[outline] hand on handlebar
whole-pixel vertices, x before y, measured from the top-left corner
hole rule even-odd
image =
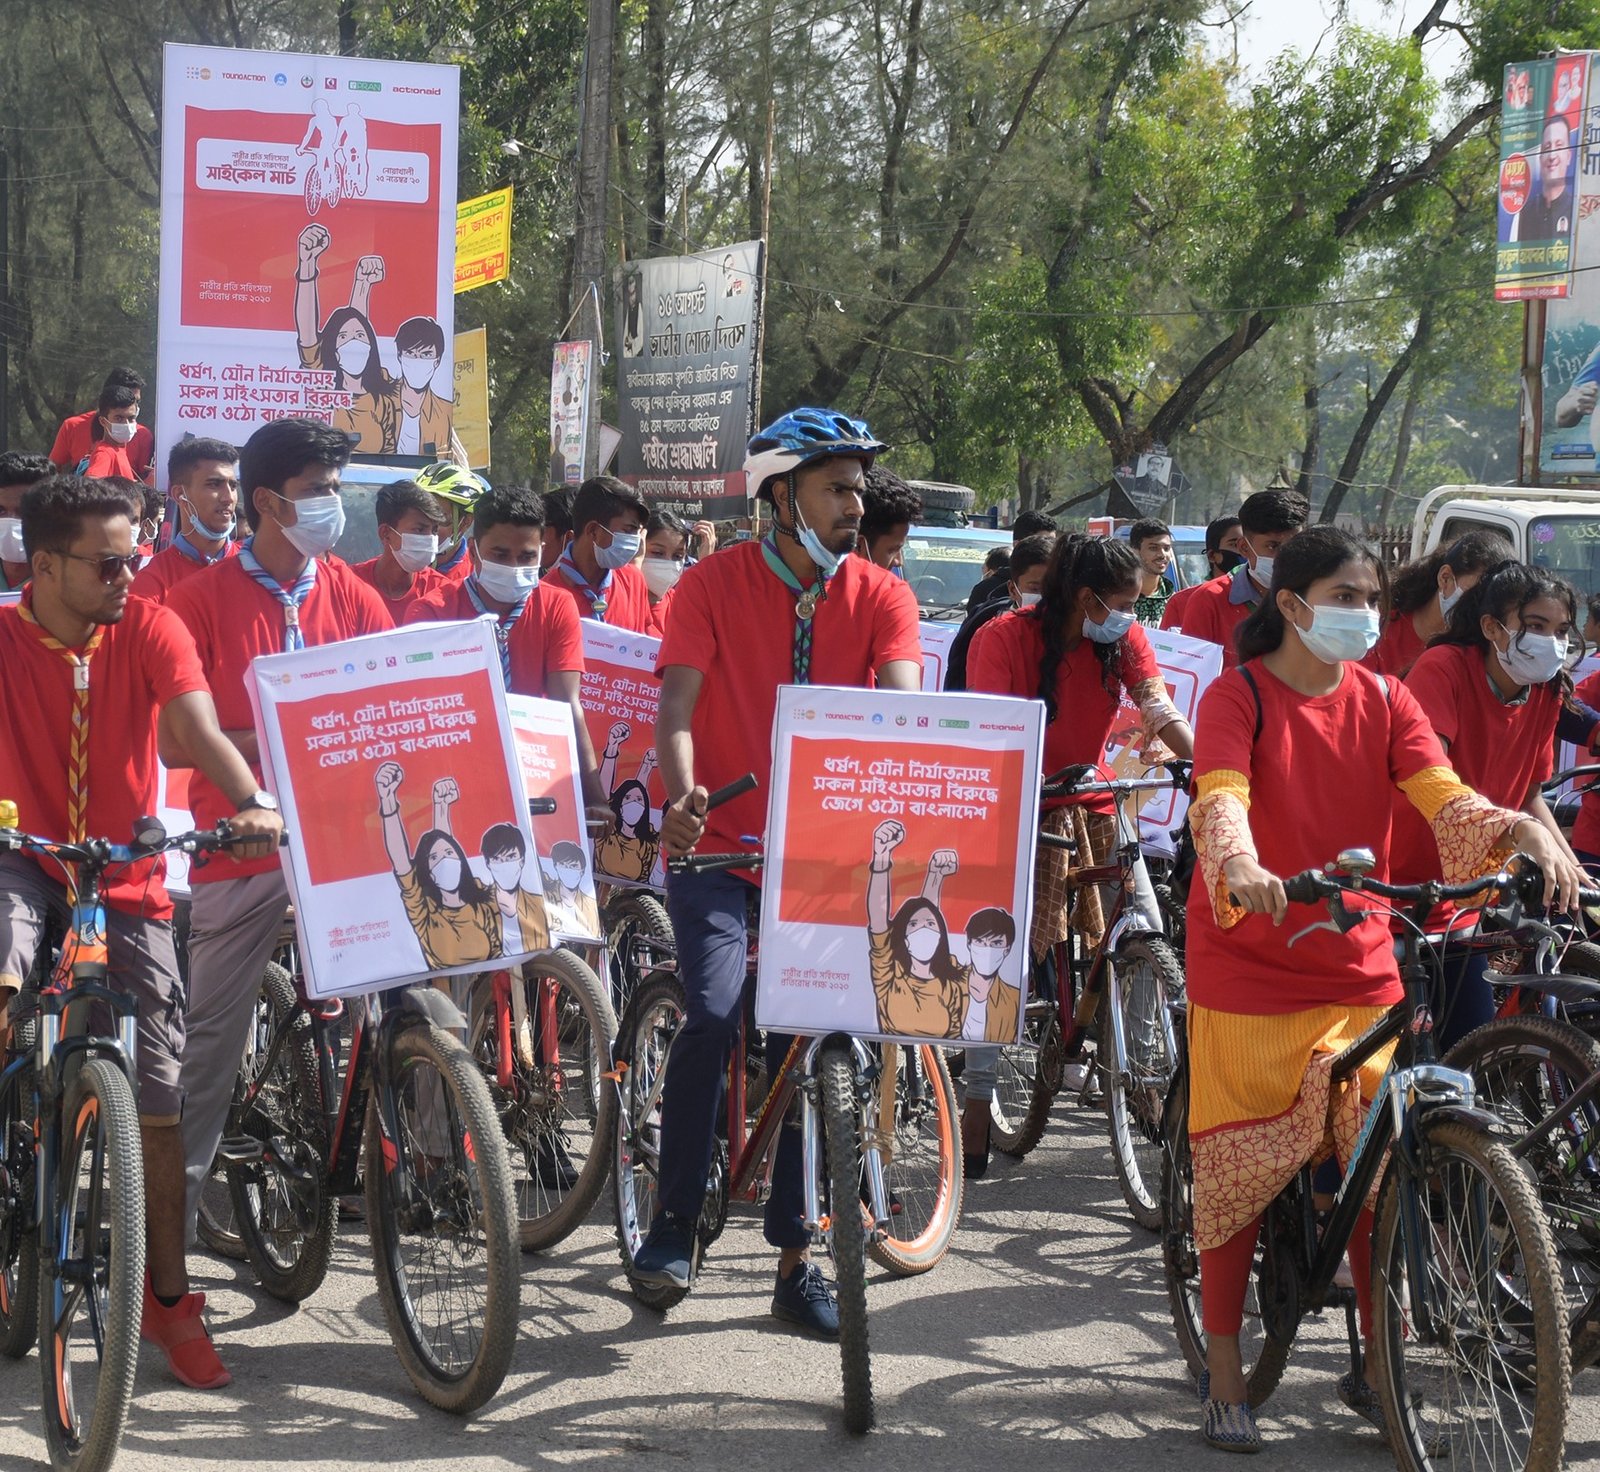
[[[226,820],[230,840],[226,852],[235,863],[257,860],[272,855],[279,845],[283,829],[281,813],[256,808],[243,811]]]
[[[669,857],[681,857],[692,851],[705,829],[709,794],[705,787],[697,786],[681,798],[667,806],[663,813],[661,832],[662,843]]]
[[[1274,925],[1282,924],[1287,912],[1287,899],[1282,881],[1249,857],[1241,855],[1226,861],[1223,873],[1230,900],[1248,913],[1271,915]]]
[[[1545,826],[1536,819],[1526,818],[1516,825],[1512,835],[1523,853],[1538,865],[1544,876],[1543,904],[1548,908],[1577,915],[1580,908],[1580,890],[1591,883],[1589,876],[1564,850]]]

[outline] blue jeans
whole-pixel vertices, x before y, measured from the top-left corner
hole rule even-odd
[[[747,904],[754,891],[750,883],[729,873],[672,876],[666,903],[676,939],[680,979],[686,995],[686,1017],[673,1042],[663,1100],[658,1188],[661,1206],[679,1217],[696,1220],[702,1210],[730,1060],[744,1000],[747,964]],[[804,1225],[801,1134],[797,1120],[790,1118],[779,1131],[769,1198],[765,1210],[764,1233],[767,1242],[781,1250],[808,1246],[811,1237]],[[775,1078],[793,1039],[768,1032],[765,1044],[768,1077]]]

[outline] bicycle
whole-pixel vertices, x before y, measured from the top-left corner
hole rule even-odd
[[[270,967],[263,982],[259,1034],[242,1072],[217,1156],[227,1172],[238,1233],[252,1269],[268,1294],[300,1303],[322,1285],[331,1257],[339,1201],[364,1183],[365,1215],[385,1323],[406,1375],[424,1399],[446,1411],[464,1415],[486,1404],[504,1380],[514,1349],[520,1298],[517,1211],[508,1148],[488,1085],[462,1041],[467,1022],[444,992],[424,984],[346,1004],[341,998],[307,1001],[295,981]],[[340,1045],[348,1011],[348,1046]]]
[[[347,192],[344,164],[337,150],[330,148],[317,150],[301,147],[296,152],[310,157],[312,161],[306,166],[303,183],[303,193],[307,214],[315,217],[324,202],[331,208],[337,208]]]
[[[1100,779],[1091,767],[1070,767],[1045,780],[1043,798],[1111,795],[1117,804],[1118,845],[1105,862],[1075,870],[1074,887],[1097,885],[1112,893],[1099,943],[1086,955],[1076,935],[1056,948],[1027,1009],[1025,1049],[1037,1038],[1040,1046],[1025,1104],[1016,1081],[1027,1078],[1028,1058],[1018,1050],[1004,1050],[990,1124],[998,1149],[1024,1155],[1040,1137],[1066,1058],[1080,1038],[1098,1023],[1095,1063],[1103,1081],[1114,1165],[1122,1195],[1137,1224],[1152,1232],[1160,1228],[1161,1115],[1177,1052],[1171,1008],[1184,997],[1184,977],[1180,959],[1130,902],[1141,849],[1137,832],[1127,821],[1122,804],[1127,797],[1187,784],[1187,765],[1173,762],[1161,777]],[[1076,851],[1073,842],[1042,832],[1040,841]],[[1071,1011],[1061,1010],[1061,996],[1068,998]]]
[[[64,1472],[103,1472],[116,1456],[130,1407],[137,1363],[146,1251],[143,1166],[134,1081],[137,1001],[110,987],[107,918],[101,883],[108,872],[172,851],[193,855],[221,851],[231,840],[227,828],[168,836],[157,819],[141,819],[130,846],[99,839],[66,844],[21,832],[14,803],[0,801],[0,850],[53,861],[69,877],[70,919],[55,964],[39,991],[19,994],[0,1090],[0,1352],[19,1359],[39,1340],[47,1443],[52,1465]]]
[[[1429,969],[1419,956],[1423,926],[1436,904],[1495,890],[1534,895],[1543,882],[1535,866],[1461,884],[1390,885],[1370,878],[1376,860],[1369,850],[1342,852],[1326,872],[1306,871],[1284,883],[1291,903],[1327,902],[1333,924],[1345,931],[1364,919],[1343,902],[1347,892],[1409,906],[1400,935],[1404,997],[1332,1062],[1336,1085],[1393,1042],[1409,1052],[1392,1062],[1363,1127],[1329,1215],[1320,1223],[1313,1201],[1312,1166],[1303,1166],[1264,1214],[1242,1344],[1250,1404],[1263,1405],[1280,1379],[1301,1320],[1334,1302],[1334,1279],[1364,1204],[1381,1180],[1373,1242],[1373,1347],[1371,1369],[1397,1465],[1410,1472],[1449,1467],[1555,1469],[1560,1465],[1570,1387],[1567,1316],[1557,1255],[1531,1179],[1503,1139],[1502,1121],[1478,1106],[1471,1076],[1439,1063],[1432,1028]],[[1206,1369],[1206,1342],[1200,1315],[1198,1252],[1194,1244],[1185,1049],[1166,1107],[1163,1260],[1173,1318],[1183,1356],[1197,1379]],[[1360,1341],[1351,1326],[1352,1371],[1358,1384],[1363,1373]]]

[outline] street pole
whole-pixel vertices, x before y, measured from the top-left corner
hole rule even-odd
[[[590,342],[589,411],[583,466],[585,479],[597,474],[602,403],[601,324],[599,318],[607,256],[607,204],[611,126],[611,90],[615,33],[615,0],[588,0],[588,24],[580,114],[579,154],[571,299],[577,311],[579,337]]]
[[[4,147],[0,145],[0,453],[9,448],[9,351],[11,328],[11,301],[9,289],[10,249],[9,222],[9,155]]]

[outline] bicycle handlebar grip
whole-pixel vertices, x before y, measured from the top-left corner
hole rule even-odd
[[[553,798],[533,798],[528,800],[528,811],[530,816],[539,816],[552,815],[558,811],[558,801]]]
[[[1306,871],[1291,877],[1284,882],[1285,895],[1290,903],[1313,904],[1321,897],[1322,877],[1313,871]]]
[[[706,809],[706,813],[727,802],[733,800],[755,789],[759,782],[753,773],[748,773],[729,784],[708,794]]]

